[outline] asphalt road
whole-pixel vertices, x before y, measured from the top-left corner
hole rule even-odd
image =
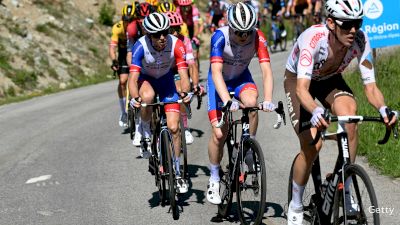
[[[167,207],[158,206],[157,190],[152,176],[147,171],[147,160],[137,158],[139,150],[131,145],[129,135],[118,126],[119,108],[116,93],[117,81],[67,91],[0,107],[0,225],[22,224],[60,224],[64,225],[93,224],[140,224],[212,224],[211,219],[216,215],[217,207],[208,203],[204,195],[209,175],[207,145],[210,128],[205,104],[200,111],[194,110],[194,116],[190,122],[196,142],[189,147],[190,190],[181,200],[182,211],[179,220],[174,221]],[[287,181],[291,162],[298,150],[298,141],[290,125],[274,131],[272,125],[276,116],[271,113],[261,113],[257,137],[263,148],[267,170],[267,205],[264,224],[286,224],[284,213],[287,203]],[[392,216],[386,211],[380,215],[382,224],[399,224],[400,214],[400,190],[399,181],[382,176],[365,164],[360,156],[358,162],[366,168],[371,176],[378,198],[380,207],[394,209]],[[284,100],[283,85],[283,72],[288,52],[272,54],[272,61],[275,83],[274,100]],[[322,156],[324,170],[331,169],[336,158],[334,144],[326,143]],[[255,59],[250,66],[257,84],[261,81],[259,68]],[[202,73],[201,78],[205,80],[208,69],[208,62],[202,62],[201,67]],[[240,223],[237,221],[225,221],[220,224]]]

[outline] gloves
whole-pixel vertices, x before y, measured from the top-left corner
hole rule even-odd
[[[189,103],[191,101],[193,94],[192,92],[186,93],[188,92],[182,92],[180,95],[183,100],[185,103]]]
[[[274,105],[275,104],[269,101],[263,101],[263,102],[259,104],[259,108],[260,108],[264,111],[268,111],[270,112],[275,110],[276,108],[276,106]]]
[[[136,108],[140,107],[141,102],[141,98],[139,97],[135,98],[133,98],[129,101],[131,102],[129,103],[132,108],[136,107]]]
[[[320,120],[321,118],[322,120],[322,114],[324,114],[324,109],[320,107],[318,107],[314,109],[312,113],[312,117],[310,121],[311,123],[314,127],[317,126]]]
[[[229,102],[231,102],[231,104],[229,108],[229,111],[234,112],[238,110],[239,108],[239,102],[231,100],[228,101],[223,104],[224,109],[226,107]]]
[[[118,70],[119,65],[118,60],[113,60],[112,62],[111,69],[115,71]]]
[[[386,112],[387,106],[382,106],[381,108],[380,106],[379,113],[380,113],[382,118],[384,118],[388,116]]]
[[[194,93],[198,95],[203,96],[205,93],[205,89],[203,85],[199,84],[194,86],[193,87]]]
[[[192,42],[196,45],[200,45],[200,41],[197,37],[193,37],[192,40]]]

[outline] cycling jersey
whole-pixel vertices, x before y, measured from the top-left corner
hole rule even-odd
[[[347,51],[343,59],[342,64],[338,67],[336,71],[330,74],[321,74],[320,70],[328,58],[329,48],[328,40],[329,32],[328,28],[324,25],[314,25],[303,32],[299,37],[293,48],[287,61],[286,68],[292,73],[297,74],[297,78],[303,78],[311,80],[323,80],[340,73],[349,65],[353,58],[357,57],[362,78],[364,84],[375,82],[374,69],[372,65],[372,55],[368,37],[362,30],[358,30],[355,35],[353,44]]]
[[[127,51],[130,52],[131,52],[132,48],[134,44],[137,40],[139,37],[139,33],[137,21],[133,21],[128,25],[127,30]]]
[[[222,72],[225,81],[230,80],[236,78],[246,70],[255,53],[257,53],[258,58],[260,63],[265,62],[270,62],[269,54],[267,48],[267,42],[262,31],[256,29],[251,35],[248,42],[244,45],[240,45],[232,41],[229,35],[229,27],[225,26],[220,28],[216,30],[211,38],[211,45],[210,62],[213,63],[217,62],[224,64]]]
[[[129,69],[126,61],[127,49],[127,37],[123,22],[124,21],[120,21],[112,26],[112,34],[110,44],[110,46],[116,46],[118,49],[118,69],[117,73],[118,75],[122,74],[126,74],[129,73]]]
[[[151,41],[147,35],[145,35],[138,40],[135,44],[132,49],[132,64],[130,67],[130,72],[139,72],[141,73],[157,79],[165,75],[176,65],[177,69],[187,69],[187,65],[185,61],[186,54],[184,46],[181,40],[172,35],[167,35],[167,46],[160,52],[155,50],[151,45]]]
[[[188,27],[193,27],[195,23],[198,23],[199,17],[200,15],[198,10],[196,6],[195,5],[191,5],[191,9],[193,9],[188,12],[190,13],[185,14],[181,12],[181,7],[177,7],[177,8],[176,12],[180,14],[182,17],[183,21],[185,21]]]
[[[285,1],[283,0],[274,0],[276,1],[270,0],[266,0],[265,5],[264,3],[264,8],[269,8],[270,5],[272,5],[271,14],[271,18],[274,19],[275,19],[278,12],[280,12],[283,7],[285,7]]]

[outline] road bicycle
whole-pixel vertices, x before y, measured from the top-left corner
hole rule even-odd
[[[345,123],[358,123],[363,121],[384,123],[382,117],[378,117],[362,116],[358,115],[354,116],[333,116],[326,111],[324,117],[326,121],[334,122],[338,122],[337,132],[326,134],[325,131],[317,133],[317,136],[311,144],[314,145],[320,138],[324,139],[336,140],[338,145],[338,156],[333,171],[327,175],[324,181],[321,180],[321,173],[319,157],[314,161],[310,179],[305,188],[303,199],[303,205],[304,215],[303,224],[319,224],[324,225],[331,224],[335,225],[340,224],[372,224],[376,225],[380,224],[379,214],[375,212],[369,212],[370,207],[378,208],[377,198],[371,181],[365,170],[359,165],[350,162],[349,153],[349,145],[348,136],[345,127]],[[377,143],[380,144],[386,144],[393,129],[394,138],[398,138],[397,124],[387,128],[384,138]],[[294,163],[299,154],[295,158],[292,164],[289,177],[288,194],[288,206],[292,198],[292,191],[293,169]],[[388,113],[390,120],[393,115],[398,115],[398,112]],[[347,188],[346,181],[349,184]]]
[[[229,102],[222,110],[222,118],[215,127],[221,128],[227,120],[228,134],[225,142],[226,148],[223,150],[230,156],[221,162],[220,179],[220,194],[222,202],[218,206],[218,217],[227,218],[232,205],[233,192],[236,192],[239,218],[242,224],[260,224],[262,220],[265,208],[266,190],[266,172],[264,158],[261,146],[254,138],[250,136],[249,130],[250,126],[248,113],[259,110],[259,107],[241,108],[242,112],[241,119],[233,120],[233,113],[228,110],[232,102]],[[283,108],[283,103],[279,102],[275,111],[278,115],[277,123],[273,127],[277,129],[281,126],[282,120],[285,124],[285,114]]]
[[[155,177],[155,185],[157,186],[160,200],[160,204],[164,207],[168,202],[170,205],[170,211],[172,211],[172,215],[175,220],[179,219],[179,209],[177,203],[178,198],[177,194],[176,166],[173,159],[175,159],[175,154],[172,136],[167,126],[166,113],[165,115],[164,106],[168,104],[183,103],[182,99],[174,102],[157,102],[148,104],[144,103],[141,103],[141,107],[153,107],[151,127],[152,133],[151,147],[152,151],[149,160],[149,170]],[[182,151],[181,159],[183,162],[182,169],[180,170],[183,179],[189,180],[187,160],[187,152],[185,136],[184,134],[182,121],[180,122],[181,136],[181,153]]]

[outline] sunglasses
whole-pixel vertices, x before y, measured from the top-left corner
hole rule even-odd
[[[171,35],[172,34],[175,32],[177,32],[179,34],[181,30],[181,27],[179,26],[173,26],[175,27],[170,27],[170,31],[169,29]]]
[[[335,22],[341,29],[346,30],[350,30],[354,27],[356,30],[360,29],[363,23],[363,21],[362,19],[352,20],[346,20],[340,21],[342,20],[336,20],[335,18]]]
[[[168,30],[163,30],[165,31],[158,31],[160,32],[150,34],[152,37],[158,39],[162,36],[166,37],[169,33]]]
[[[252,34],[253,30],[248,31],[244,32],[238,31],[234,31],[234,34],[239,37],[244,38],[246,38]]]

